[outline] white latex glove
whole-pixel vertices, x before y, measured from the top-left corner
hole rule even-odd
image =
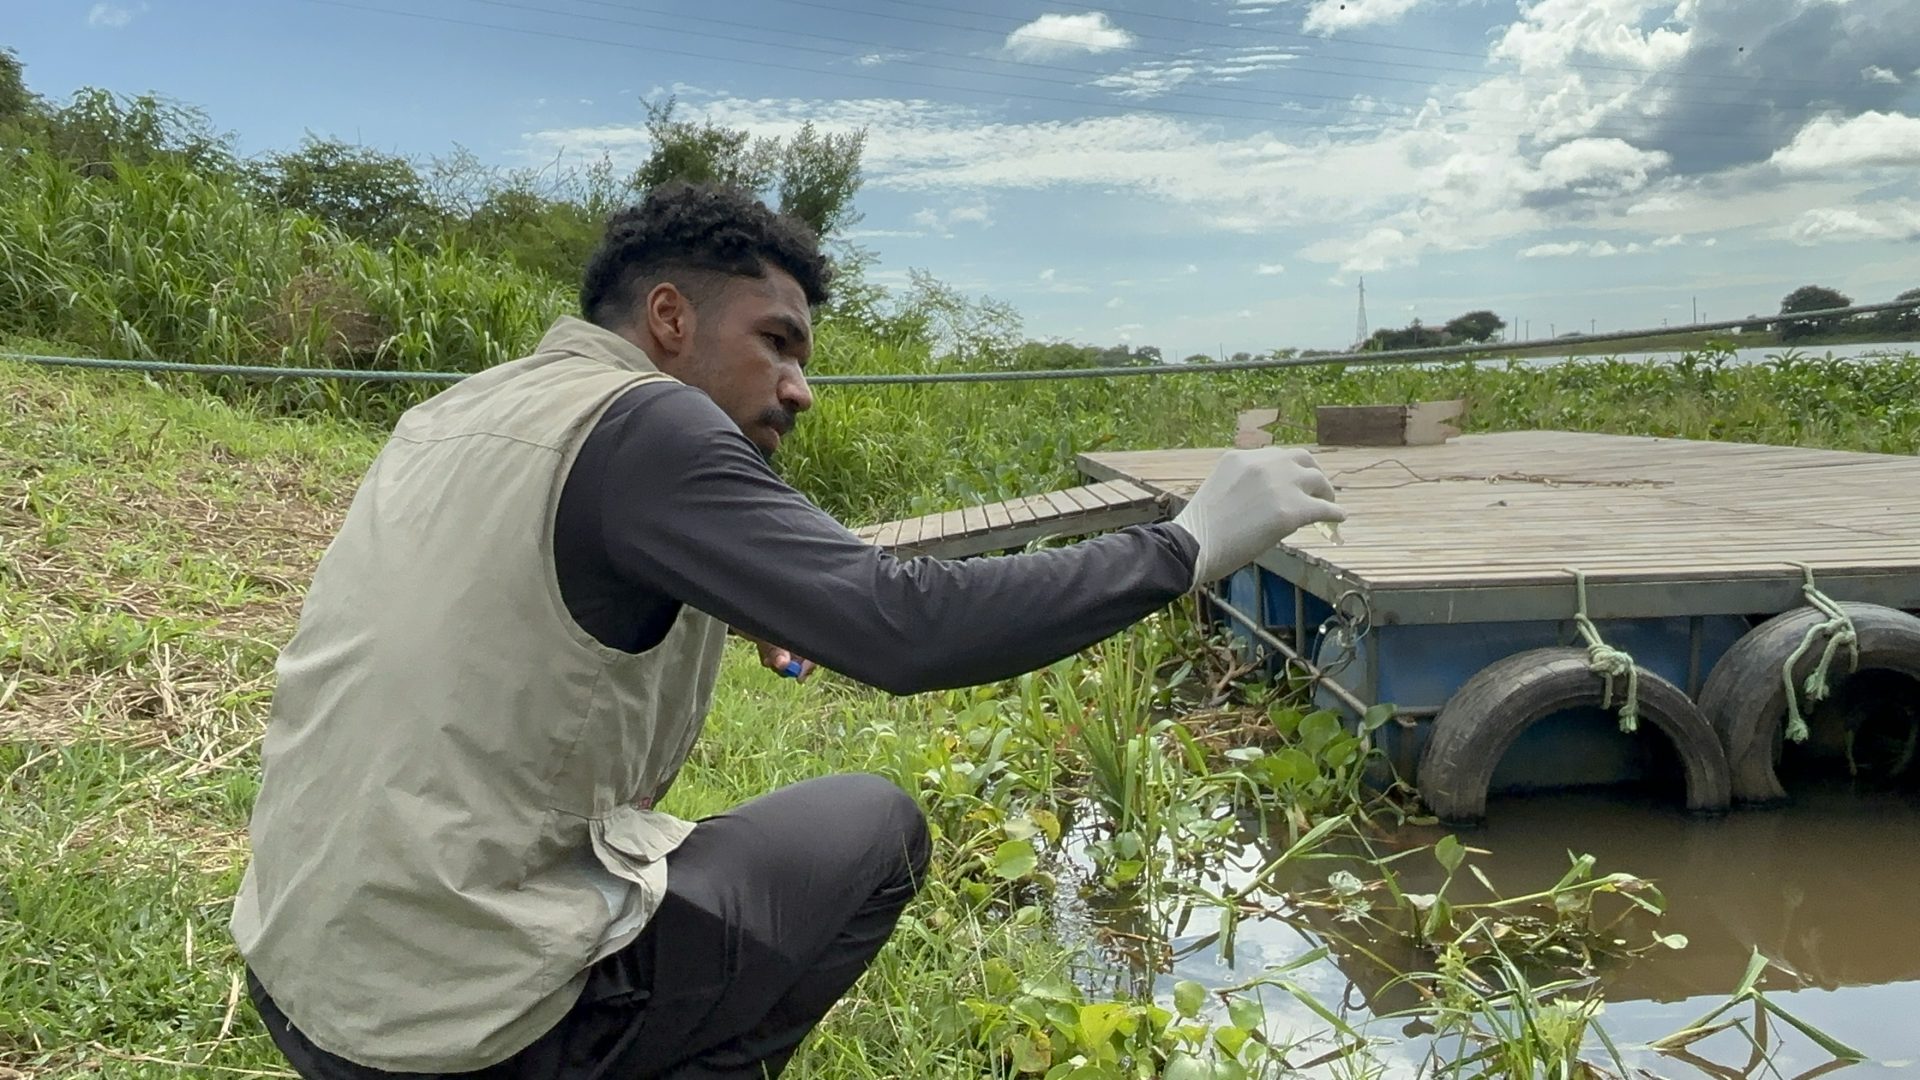
[[[1242,568],[1301,527],[1318,522],[1344,522],[1346,512],[1335,503],[1334,487],[1306,450],[1277,447],[1227,451],[1172,523],[1186,529],[1198,542],[1194,587],[1208,584]]]

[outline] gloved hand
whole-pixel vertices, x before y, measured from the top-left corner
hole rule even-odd
[[[1172,523],[1187,530],[1198,542],[1194,587],[1208,584],[1242,568],[1296,530],[1316,522],[1342,523],[1347,513],[1335,503],[1335,491],[1308,451],[1278,447],[1227,451]]]

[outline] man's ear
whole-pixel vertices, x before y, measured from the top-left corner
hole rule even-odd
[[[689,298],[672,283],[663,282],[653,287],[646,296],[643,309],[648,334],[663,350],[668,358],[677,357],[686,352],[693,342],[696,329],[696,312]]]

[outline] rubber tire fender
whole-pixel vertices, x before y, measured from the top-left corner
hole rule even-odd
[[[1528,650],[1492,663],[1473,676],[1452,696],[1436,718],[1417,770],[1418,787],[1427,806],[1446,824],[1474,824],[1484,820],[1488,793],[1496,766],[1520,734],[1538,720],[1569,709],[1602,706],[1606,681],[1590,669],[1586,651],[1575,646]],[[1671,740],[1685,769],[1687,809],[1704,813],[1724,812],[1730,805],[1730,773],[1722,745],[1706,718],[1680,688],[1645,668],[1638,670],[1639,723],[1657,728]],[[1624,680],[1615,680],[1614,708],[1625,691]]]
[[[1782,670],[1809,632],[1829,618],[1825,613],[1809,605],[1770,618],[1743,636],[1715,665],[1703,687],[1698,704],[1722,743],[1730,767],[1735,801],[1746,805],[1784,802],[1789,798],[1777,775],[1776,760],[1783,746],[1787,702]],[[1858,637],[1859,670],[1886,670],[1920,680],[1920,618],[1886,606],[1844,601],[1838,605],[1852,620]],[[1819,634],[1792,674],[1804,715],[1811,707],[1805,700],[1805,679],[1814,670],[1828,642],[1828,635]],[[1838,650],[1830,670],[1830,684],[1836,687],[1855,671],[1851,649]]]

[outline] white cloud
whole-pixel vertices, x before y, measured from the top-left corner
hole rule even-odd
[[[125,6],[104,2],[97,2],[88,10],[87,24],[90,28],[103,29],[118,29],[123,28],[132,22],[136,14],[135,10]],[[139,11],[145,11],[147,6],[143,2],[139,7]]]
[[[1654,248],[1665,248],[1677,246],[1685,246],[1688,242],[1688,238],[1683,234],[1673,234],[1655,240],[1653,244]]]
[[[1036,57],[1052,56],[1081,51],[1099,53],[1132,45],[1135,39],[1130,33],[1112,24],[1104,12],[1095,11],[1073,15],[1045,14],[1011,32],[1005,42],[1006,49],[1018,55]]]
[[[1806,246],[1824,243],[1874,241],[1920,241],[1920,203],[1902,202],[1857,208],[1825,207],[1806,211],[1789,227],[1788,234],[1795,243]]]
[[[1266,276],[1277,275],[1285,273],[1285,265],[1278,263],[1263,263],[1256,266],[1254,272],[1258,275]]]
[[[1674,0],[1544,0],[1523,8],[1521,19],[1510,25],[1492,51],[1492,59],[1517,61],[1524,71],[1542,71],[1565,75],[1565,62],[1578,54],[1653,70],[1668,66],[1686,53],[1691,39],[1691,29],[1675,29],[1666,23],[1691,15],[1693,5],[1683,0],[1677,7]],[[1674,16],[1654,21],[1650,15]],[[1654,30],[1641,28],[1655,22]]]
[[[1789,144],[1774,153],[1769,162],[1792,176],[1868,167],[1920,165],[1920,118],[1871,110],[1846,120],[1830,115],[1819,117],[1803,127]]]
[[[1124,98],[1145,99],[1169,92],[1189,82],[1230,84],[1244,81],[1245,77],[1265,71],[1280,69],[1300,57],[1298,53],[1264,47],[1245,47],[1226,51],[1217,60],[1201,54],[1205,50],[1190,50],[1188,55],[1182,59],[1150,61],[1106,75],[1093,81],[1092,85],[1115,90]],[[1298,109],[1297,103],[1276,103],[1275,107],[1289,104]]]
[[[1123,298],[1118,296],[1113,296],[1104,305],[1107,309],[1116,310],[1124,306],[1125,302]]]
[[[1593,241],[1575,241],[1541,244],[1524,249],[1518,254],[1523,258],[1550,258],[1582,255],[1597,258],[1636,254],[1649,250],[1645,245],[1635,241],[1620,247],[1606,240]],[[1657,242],[1655,246],[1664,246]]]
[[[1194,77],[1200,70],[1196,65],[1188,63],[1164,63],[1147,65],[1107,75],[1093,81],[1093,85],[1118,91],[1121,97],[1140,99],[1153,97],[1171,91]]]
[[[1867,82],[1897,85],[1901,84],[1902,80],[1898,74],[1886,68],[1877,66],[1871,66],[1863,70],[1862,76]]]
[[[1307,13],[1303,26],[1306,32],[1328,34],[1338,31],[1391,23],[1396,21],[1420,4],[1422,0],[1316,0]]]
[[[975,202],[941,210],[933,207],[924,208],[913,215],[912,221],[923,228],[949,239],[953,238],[955,225],[972,224],[983,228],[990,227],[993,223],[990,209],[985,203]]]
[[[1190,263],[1185,266],[1181,272],[1185,275],[1191,275],[1199,273],[1200,268],[1195,264]]]
[[[1056,275],[1056,270],[1053,268],[1047,268],[1040,273],[1039,278],[1042,281],[1053,281]]]
[[[1621,192],[1637,191],[1646,185],[1652,172],[1669,163],[1669,155],[1659,151],[1643,151],[1618,138],[1582,138],[1555,147],[1541,157],[1537,171],[1542,189],[1562,189],[1580,192],[1616,191]]]

